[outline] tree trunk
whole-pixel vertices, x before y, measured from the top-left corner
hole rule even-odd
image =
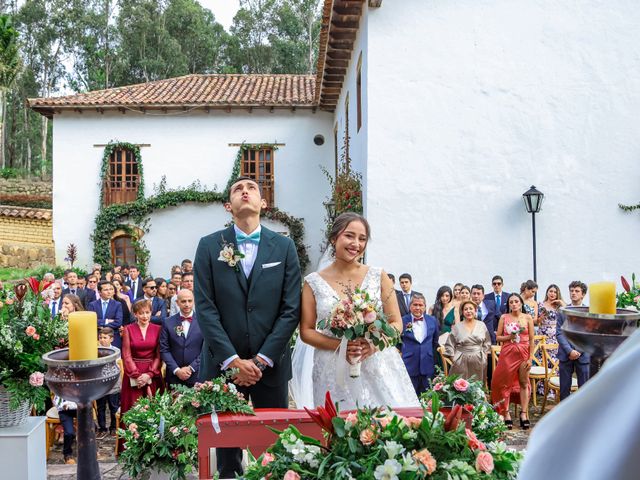
[[[0,89],[0,168],[4,169],[6,167],[5,152],[5,121],[6,113],[5,115],[6,107],[6,92],[4,89]]]
[[[24,131],[26,132],[24,136],[25,140],[25,150],[26,162],[30,165],[32,160],[31,159],[32,155],[30,134],[28,110],[27,108],[23,108],[24,127]]]
[[[42,127],[41,132],[42,136],[41,151],[41,175],[43,179],[46,174],[46,169],[47,147],[48,119],[46,116],[42,116]]]

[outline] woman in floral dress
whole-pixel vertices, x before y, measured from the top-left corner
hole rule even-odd
[[[556,328],[558,309],[566,305],[561,296],[560,288],[554,284],[550,284],[546,291],[544,300],[538,305],[539,317],[539,334],[545,336],[544,341],[546,344],[557,343],[556,332]],[[543,382],[539,382],[537,389],[539,395],[544,395],[544,387]],[[555,363],[557,357],[557,349],[555,350],[549,350],[548,352]],[[538,360],[542,361],[542,354],[540,350],[536,355]]]

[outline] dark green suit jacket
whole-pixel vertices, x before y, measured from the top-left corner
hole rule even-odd
[[[199,377],[203,381],[220,375],[222,362],[236,354],[242,359],[250,359],[260,352],[274,362],[274,367],[266,369],[261,380],[267,386],[283,385],[291,378],[290,337],[299,323],[301,286],[301,274],[297,253],[292,240],[262,226],[257,256],[248,280],[239,262],[237,270],[218,258],[226,242],[237,246],[234,227],[233,226],[202,238],[199,243],[194,262],[194,292],[198,320],[204,339]]]

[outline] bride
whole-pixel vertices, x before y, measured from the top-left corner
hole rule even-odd
[[[298,343],[294,351],[294,384],[309,386],[309,369],[311,373],[314,406],[324,404],[325,393],[329,390],[334,401],[339,402],[341,410],[367,406],[388,406],[392,407],[419,406],[419,402],[399,352],[393,346],[379,351],[363,338],[348,342],[345,356],[340,356],[340,341],[328,330],[316,330],[317,321],[327,318],[336,302],[346,296],[345,287],[360,288],[382,302],[384,311],[393,327],[402,331],[401,319],[392,283],[381,268],[369,267],[360,263],[370,236],[370,228],[366,219],[360,215],[349,212],[336,217],[329,237],[335,260],[323,270],[306,275],[302,296],[300,339],[314,348],[312,368],[310,362],[295,362],[296,358],[310,358],[304,351],[304,345]],[[361,360],[361,376],[354,378],[349,377],[347,362],[353,363]],[[300,399],[305,397],[304,392],[300,392],[295,397],[299,409],[302,405]],[[312,396],[307,392],[306,398]]]

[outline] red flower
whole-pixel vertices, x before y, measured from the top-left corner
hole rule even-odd
[[[459,405],[454,405],[451,411],[445,420],[444,427],[445,431],[451,431],[456,430],[461,420],[462,412],[462,407]]]
[[[14,291],[16,295],[17,300],[20,302],[24,297],[26,293],[27,287],[25,284],[19,284],[14,287]]]
[[[474,408],[475,407],[471,404],[466,404],[465,403],[464,408],[467,412],[472,412]]]
[[[49,281],[45,282],[44,280],[39,282],[35,277],[30,277],[26,279],[26,280],[31,288],[32,292],[36,294],[41,292],[50,286],[53,282]]]
[[[625,276],[621,276],[621,282],[623,287],[626,292],[630,292],[631,289],[629,284],[625,278],[623,277]]]
[[[318,406],[315,412],[305,407],[305,410],[315,423],[318,425],[332,436],[335,432],[332,421],[333,418],[337,416],[337,412],[328,390],[325,399],[325,407]]]

